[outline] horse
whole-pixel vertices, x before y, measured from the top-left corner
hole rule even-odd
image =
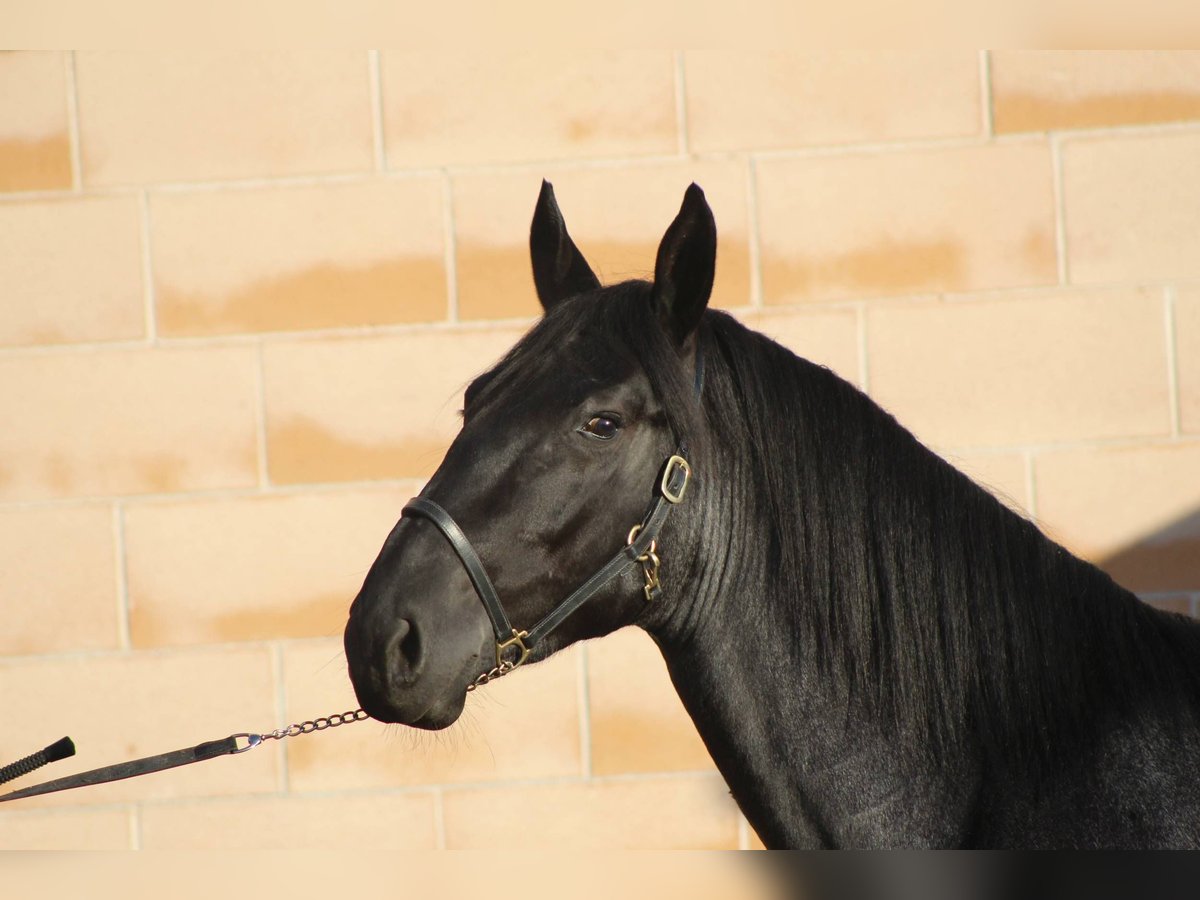
[[[530,255],[542,317],[501,360],[465,388],[461,430],[419,497],[406,506],[352,604],[344,637],[350,677],[362,708],[381,721],[439,730],[456,721],[471,689],[578,642],[636,624],[659,646],[674,686],[739,807],[767,847],[1200,847],[1200,623],[1146,605],[1096,567],[1074,556],[929,449],[856,387],[709,306],[716,264],[716,222],[702,190],[693,183],[658,247],[652,278],[602,286],[567,230],[551,185],[543,181],[530,232]]]

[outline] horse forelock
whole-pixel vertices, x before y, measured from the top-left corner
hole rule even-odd
[[[554,390],[585,392],[591,387],[621,378],[633,364],[644,373],[678,441],[696,432],[699,411],[686,363],[665,331],[653,306],[650,282],[631,280],[574,297],[555,306],[491,369],[479,378],[476,398],[482,407],[492,403],[519,405],[533,387],[552,385]]]

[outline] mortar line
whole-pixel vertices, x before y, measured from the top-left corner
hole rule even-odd
[[[434,177],[440,169],[429,166],[379,171],[374,169],[373,160],[370,168],[319,173],[304,173],[267,176],[232,177],[225,179],[198,179],[189,181],[129,182],[89,185],[87,194],[101,196],[126,195],[144,189],[163,194],[182,194],[264,190],[366,184],[383,179],[391,181],[406,181]],[[61,197],[61,191],[47,190],[32,190],[0,195],[0,203],[9,201]]]
[[[89,648],[59,651],[32,652],[6,657],[11,661],[17,660],[23,663],[37,663],[62,661],[111,660],[126,658],[132,655],[145,659],[198,655],[202,656],[237,651],[250,651],[267,654],[269,659],[270,641],[249,639],[218,641],[180,645],[169,645],[136,647],[128,651],[110,648]],[[295,643],[314,642],[338,642],[339,637],[336,633],[310,638],[297,638],[288,640]]]
[[[1059,285],[1068,285],[1070,276],[1067,252],[1065,192],[1063,174],[1063,157],[1060,137],[1056,134],[1049,135],[1051,155],[1055,214],[1055,236],[1057,271]]]
[[[766,161],[782,161],[825,158],[839,156],[878,156],[884,154],[977,148],[991,144],[1002,145],[1031,144],[1040,139],[1039,135],[1022,133],[1018,134],[988,137],[978,134],[963,136],[906,138],[893,140],[816,144],[778,149],[759,149],[751,151],[756,158]]]
[[[128,652],[132,649],[131,628],[131,616],[129,592],[124,514],[123,501],[118,500],[113,503],[112,510],[114,543],[117,614],[117,634],[119,650]]]
[[[993,134],[990,139],[980,135],[900,139],[889,141],[868,141],[819,144],[781,149],[762,149],[753,152],[757,158],[769,160],[780,160],[825,157],[829,156],[876,155],[886,153],[947,149],[963,149],[988,145],[1008,145],[1031,144],[1041,141],[1045,135],[1038,132],[1021,132],[1008,134]],[[1175,123],[1155,123],[1148,125],[1110,126],[1088,129],[1071,129],[1068,136],[1072,139],[1098,139],[1132,137],[1166,137],[1200,133],[1195,120]],[[701,154],[700,159],[709,155]]]
[[[433,801],[433,812],[435,835],[435,847],[439,850],[446,850],[446,837],[444,807],[444,793],[441,788],[436,788],[432,791]]]
[[[444,794],[518,790],[531,788],[586,787],[593,785],[641,784],[659,782],[714,782],[727,785],[720,773],[714,769],[699,770],[627,773],[615,775],[598,776],[590,780],[577,776],[557,776],[417,784],[386,784],[299,791],[287,795],[293,797],[314,798],[406,797],[440,795],[444,801]],[[162,798],[149,798],[138,802],[143,806],[166,807],[179,804],[196,805],[217,805],[239,801],[236,796],[217,795]],[[279,793],[260,793],[247,797],[251,801],[265,801],[279,797]]]
[[[1036,524],[1038,520],[1038,508],[1036,488],[1036,475],[1033,451],[1026,450],[1022,453],[1024,464],[1024,479],[1030,520]]]
[[[1129,435],[1110,437],[1087,437],[1056,440],[1014,442],[1010,445],[944,445],[936,444],[931,447],[939,455],[943,453],[988,455],[1010,454],[1021,451],[1036,453],[1073,451],[1099,449],[1113,450],[1134,449],[1145,447],[1173,446],[1181,444],[1199,444],[1200,439],[1190,435],[1181,435],[1182,441],[1164,433]]]
[[[128,818],[129,837],[131,850],[139,850],[143,849],[143,840],[141,814],[141,806],[137,802],[129,805]]]
[[[743,814],[739,810],[738,814],[738,849],[744,851],[750,849],[750,831],[748,822]]]
[[[400,169],[306,173],[268,177],[247,177],[222,180],[204,179],[142,183],[123,183],[89,186],[88,193],[96,195],[120,195],[146,189],[162,192],[219,191],[370,182],[381,177],[398,180],[430,177],[442,170],[436,167],[418,166]],[[993,135],[990,141],[983,136],[915,139],[878,142],[849,142],[753,152],[756,158],[767,160],[978,147],[989,143],[1002,145],[1031,143],[1042,138],[1037,133]],[[480,163],[449,166],[445,169],[453,174],[499,174],[542,173],[549,167],[559,171],[678,165],[682,160],[677,152],[669,154],[649,154],[638,156],[575,158],[551,158],[504,163]],[[1195,121],[1131,126],[1109,126],[1093,129],[1074,129],[1069,132],[1070,139],[1099,139],[1117,137],[1153,137],[1200,133]],[[62,198],[61,190],[13,191],[0,196],[0,203]],[[728,161],[735,156],[728,152],[690,153],[693,159],[705,161]]]
[[[265,370],[263,346],[261,341],[256,345],[255,363],[256,435],[256,463],[258,482],[258,487],[264,491],[270,487],[266,418],[265,383]]]
[[[271,641],[268,648],[275,687],[274,696],[275,704],[276,727],[281,728],[287,724],[287,695],[282,650],[278,641]],[[290,763],[287,741],[276,741],[280,746],[277,750],[279,765],[276,782],[277,790],[285,794],[290,794]]]
[[[440,839],[444,841],[444,800],[447,793],[471,793],[543,788],[586,787],[597,784],[602,785],[640,784],[670,782],[705,782],[728,785],[717,770],[700,770],[652,772],[601,776],[588,781],[578,776],[549,776],[541,778],[521,778],[421,784],[385,784],[298,791],[284,795],[274,792],[257,793],[244,798],[250,802],[267,801],[283,796],[312,799],[337,799],[434,796],[435,800],[435,825],[442,833]],[[138,802],[139,806],[160,808],[178,805],[208,806],[239,802],[239,797],[218,794],[214,795],[145,799]],[[56,809],[34,810],[53,815]],[[109,803],[88,808],[112,808]]]
[[[182,500],[212,502],[264,497],[285,497],[311,493],[328,493],[396,489],[412,490],[413,485],[424,485],[427,476],[410,476],[398,478],[311,482],[270,486],[265,490],[256,484],[233,487],[207,488],[158,493],[97,495],[63,498],[47,498],[0,501],[0,511],[14,511],[76,507],[117,502],[140,504],[170,503]],[[1020,442],[1009,445],[932,445],[931,449],[939,455],[1010,455],[1022,452],[1059,452],[1100,449],[1118,450],[1145,447],[1191,446],[1200,444],[1200,436],[1182,433],[1178,438],[1168,434],[1071,439],[1058,441]]]
[[[981,97],[981,108],[983,133],[986,138],[994,138],[994,109],[992,96],[990,52],[985,49],[979,51],[979,62]]]
[[[752,309],[762,309],[765,305],[761,264],[761,231],[759,223],[759,212],[757,200],[757,165],[753,157],[747,157],[745,183],[747,195],[748,237],[749,244],[750,294],[749,301]]]
[[[681,156],[688,156],[690,149],[690,142],[688,132],[689,123],[688,121],[686,91],[686,75],[684,59],[682,50],[675,50],[674,55],[674,77],[676,124],[678,132],[678,149]]]
[[[868,310],[865,302],[861,302],[857,306],[856,312],[857,352],[860,375],[860,384],[862,392],[870,394],[870,372],[868,350],[867,321]]]
[[[457,258],[456,225],[454,205],[453,187],[448,170],[442,169],[444,263],[446,274],[448,309],[448,322],[458,324],[460,317],[457,275]]]
[[[348,326],[287,331],[250,332],[222,335],[158,337],[155,345],[161,348],[221,348],[246,346],[264,342],[275,344],[317,343],[329,340],[358,339],[385,339],[425,334],[482,333],[526,329],[535,322],[535,317],[520,316],[504,318],[453,322],[448,320],[368,326]],[[145,349],[146,341],[122,339],[105,341],[78,341],[67,343],[0,347],[0,360],[44,356],[114,352]],[[881,295],[816,302],[773,305],[762,310],[777,314],[833,312],[857,309],[866,303],[882,300],[893,306],[936,303],[937,297],[928,293]],[[1027,299],[1061,294],[1063,285],[1054,284],[1004,289],[989,289],[940,295],[945,303],[956,304]],[[1112,282],[1090,287],[1096,290],[1162,289],[1168,282],[1157,279]],[[753,305],[733,308],[733,313],[757,311]]]
[[[142,263],[144,318],[144,342],[154,344],[157,340],[156,299],[151,244],[151,216],[147,190],[141,190],[138,195]]]
[[[1176,321],[1176,293],[1173,286],[1167,286],[1164,291],[1164,315],[1169,407],[1172,437],[1181,437],[1181,406],[1179,386]]]
[[[387,162],[383,120],[382,87],[380,51],[372,48],[368,53],[368,63],[370,86],[370,98],[372,113],[372,128],[375,170],[381,172],[387,170],[388,166]]]
[[[577,655],[577,701],[579,705],[579,734],[581,753],[581,768],[583,777],[590,780],[593,775],[589,674],[590,670],[586,642],[581,642],[580,651]]]
[[[928,444],[929,448],[939,456],[952,455],[1010,455],[1028,451],[1033,454],[1084,451],[1089,450],[1128,450],[1146,447],[1177,447],[1200,446],[1200,437],[1184,433],[1178,438],[1165,433],[1143,435],[1066,439],[1059,441],[1030,441],[1018,442],[1010,445]]]
[[[306,330],[251,333],[247,332],[217,336],[175,337],[160,338],[155,342],[157,347],[202,349],[253,345],[261,341],[276,343],[314,343],[326,340],[387,338],[426,334],[465,333],[481,333],[527,329],[534,321],[533,317],[524,316],[498,319],[454,322],[448,320],[371,326],[351,326]],[[145,349],[146,340],[84,341],[69,343],[0,347],[0,359],[52,355]]]
[[[72,190],[78,194],[83,191],[79,118],[78,113],[78,99],[75,51],[65,52],[64,57],[70,162],[72,177]]]
[[[236,487],[202,488],[172,492],[118,495],[99,495],[83,497],[49,498],[29,500],[0,501],[0,511],[17,511],[105,505],[115,502],[137,505],[150,505],[183,501],[200,501],[223,502],[254,498],[287,497],[304,495],[345,492],[350,493],[371,490],[411,490],[414,485],[423,485],[427,479],[425,475],[402,478],[353,481],[335,481],[271,485],[265,489],[257,484]]]

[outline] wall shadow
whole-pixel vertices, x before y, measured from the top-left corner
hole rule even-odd
[[[1189,594],[1200,594],[1200,508],[1128,546],[1107,555],[1095,562],[1121,585],[1140,595]]]

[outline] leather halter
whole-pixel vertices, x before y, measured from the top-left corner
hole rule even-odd
[[[448,541],[461,562],[492,623],[496,646],[496,669],[480,678],[483,683],[522,664],[538,643],[609,582],[650,559],[654,561],[654,575],[647,567],[646,600],[651,601],[662,595],[657,576],[656,539],[672,508],[683,500],[691,477],[691,468],[686,458],[686,441],[681,441],[676,450],[662,465],[656,488],[657,497],[640,523],[632,529],[627,543],[585,581],[528,630],[519,630],[512,625],[482,562],[463,531],[448,512],[436,502],[424,497],[413,498],[402,510],[402,516],[423,518],[433,523]],[[703,385],[703,358],[697,346],[695,388],[698,398]]]

